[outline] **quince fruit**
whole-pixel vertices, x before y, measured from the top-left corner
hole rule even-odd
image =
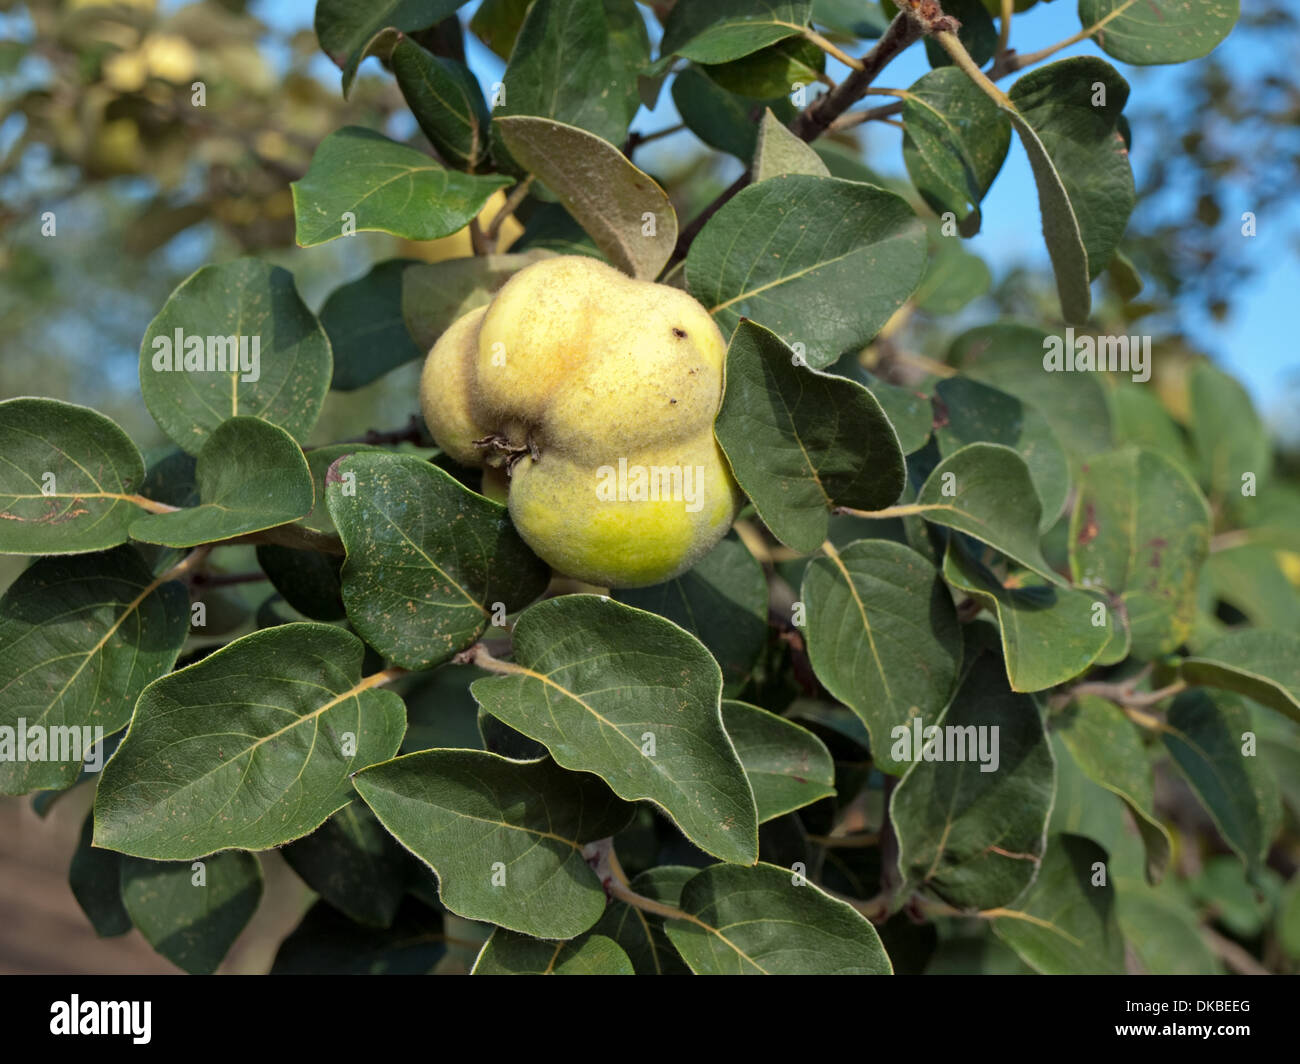
[[[458,318],[431,348],[421,377],[421,406],[434,440],[458,463],[486,467],[484,480],[499,491],[502,470],[508,475],[506,503],[516,529],[531,549],[561,574],[604,587],[634,587],[662,582],[681,574],[715,546],[731,525],[741,497],[711,428],[721,401],[726,342],[706,310],[686,293],[672,287],[632,279],[602,262],[583,256],[556,256],[523,268],[487,304]]]

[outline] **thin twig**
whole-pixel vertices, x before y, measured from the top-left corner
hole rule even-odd
[[[514,186],[499,211],[494,216],[485,233],[485,237],[490,251],[496,251],[500,231],[505,220],[511,216],[526,196],[534,179],[531,174]]]
[[[827,54],[854,70],[862,69],[862,61],[850,56],[830,41],[810,27],[803,27],[803,37],[811,42]]]

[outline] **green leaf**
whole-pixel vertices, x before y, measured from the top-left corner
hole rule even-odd
[[[884,410],[898,437],[900,446],[906,456],[921,449],[930,437],[933,420],[933,409],[929,396],[919,390],[894,385],[874,375],[862,366],[857,352],[848,352],[829,367],[829,371],[857,381],[869,390]]]
[[[877,769],[899,775],[908,767],[893,758],[888,738],[894,728],[908,723],[916,713],[936,722],[952,694],[962,656],[962,638],[951,599],[933,566],[910,548],[889,541],[872,539],[853,542],[837,553],[814,559],[805,572],[800,597],[806,612],[805,638],[810,662],[818,678],[835,697],[854,711],[867,725]]]
[[[993,925],[995,933],[1040,974],[1124,974],[1124,945],[1117,921],[1115,893],[1108,876],[1103,886],[1093,886],[1096,865],[1107,861],[1107,852],[1092,841],[1079,836],[1062,834],[1051,837],[1036,883],[1013,910],[1001,910]]]
[[[1190,408],[1188,423],[1196,456],[1198,479],[1213,499],[1225,501],[1229,506],[1245,507],[1247,474],[1252,484],[1268,480],[1272,463],[1272,448],[1268,433],[1243,385],[1209,363],[1200,363],[1192,370],[1188,381]]]
[[[188,594],[183,583],[155,578],[132,547],[122,547],[107,553],[38,560],[19,575],[0,600],[0,729],[14,729],[13,738],[0,740],[0,794],[19,794],[40,788],[62,789],[74,784],[97,739],[96,729],[109,736],[127,725],[140,690],[172,668],[189,631]],[[40,738],[40,759],[31,759],[33,738]]]
[[[880,37],[888,26],[890,19],[884,13],[876,0],[813,0],[813,21],[818,25],[848,37],[871,39]]]
[[[753,789],[760,825],[834,793],[834,764],[824,744],[812,733],[780,716],[744,702],[725,700],[722,704],[724,726],[735,747]]]
[[[752,790],[733,746],[723,728],[720,709],[721,672],[704,646],[683,630],[657,616],[594,595],[567,595],[538,603],[522,613],[513,630],[513,663],[495,666],[506,674],[476,681],[471,690],[484,709],[514,729],[544,744],[562,767],[599,774],[619,796],[631,801],[650,800],[663,809],[697,847],[723,860],[752,864],[757,858],[757,821]]]
[[[1221,966],[1201,935],[1194,909],[1171,892],[1138,889],[1126,882],[1118,888],[1118,920],[1126,945],[1135,955],[1142,972],[1153,975],[1221,975]]]
[[[368,451],[341,459],[328,478],[327,502],[348,554],[342,571],[343,597],[351,623],[372,646],[404,668],[423,668],[444,660],[474,642],[499,613],[496,624],[543,593],[550,570],[529,551],[514,531],[505,508],[465,488],[443,470],[414,456]]]
[[[532,0],[483,0],[470,19],[469,28],[493,53],[503,60],[508,60]]]
[[[93,817],[88,814],[84,820],[77,848],[72,857],[68,876],[70,889],[98,936],[102,938],[125,934],[134,927],[123,903],[121,887],[121,865],[123,858],[119,853],[92,847]]]
[[[1246,629],[1229,632],[1182,662],[1180,668],[1181,676],[1192,684],[1201,684],[1240,693],[1294,720],[1300,720],[1300,637],[1293,633]]]
[[[194,862],[166,862],[127,857],[121,861],[121,889],[123,903],[136,927],[159,954],[190,974],[213,974],[257,909],[263,892],[263,877],[258,859],[252,854],[237,851],[216,854]]]
[[[963,250],[960,243],[950,238],[942,238],[937,245],[928,270],[913,300],[917,307],[929,314],[940,316],[955,314],[974,300],[988,293],[992,285],[992,274],[982,259]]]
[[[815,151],[802,140],[794,135],[778,120],[770,108],[765,108],[759,127],[752,168],[753,181],[757,182],[785,174],[803,174],[813,176],[829,177],[829,171]]]
[[[1206,571],[1215,600],[1229,603],[1257,627],[1300,632],[1300,592],[1291,584],[1279,562],[1279,551],[1264,544],[1246,543],[1209,554]]]
[[[176,547],[188,547],[224,540],[285,524],[312,513],[315,492],[306,459],[298,444],[286,431],[255,416],[232,417],[210,433],[198,454],[196,472],[200,505],[168,513],[140,515],[130,526],[133,539]]]
[[[908,753],[914,760],[893,792],[890,809],[898,844],[898,867],[907,881],[928,889],[953,906],[963,909],[988,909],[1012,903],[1038,875],[1054,793],[1054,761],[1045,729],[1032,698],[1010,691],[1000,662],[992,653],[978,656],[948,708],[942,714],[922,713],[894,728],[892,758]],[[884,735],[874,746],[878,756],[886,741]]]
[[[141,512],[133,498],[145,476],[144,460],[135,445],[115,422],[91,409],[50,399],[20,398],[0,402],[0,506],[0,553],[32,555],[68,554],[107,549],[126,541],[128,525]]]
[[[1232,694],[1192,690],[1179,694],[1169,709],[1167,730],[1161,732],[1163,740],[1174,761],[1187,778],[1226,841],[1244,861],[1252,878],[1259,872],[1282,819],[1278,786],[1268,767],[1244,749],[1247,733],[1254,733],[1249,712],[1241,699]]]
[[[477,975],[635,975],[631,961],[617,943],[602,935],[591,933],[570,941],[544,941],[496,928],[480,953],[471,974]]]
[[[1010,685],[1014,691],[1031,692],[1045,689],[1082,675],[1101,655],[1115,634],[1114,612],[1104,606],[1100,614],[1095,607],[1103,599],[1099,594],[1063,587],[1020,574],[1004,583],[952,540],[944,558],[943,576],[952,587],[964,592],[996,614]]]
[[[1017,452],[1000,444],[976,442],[952,453],[934,468],[919,491],[914,509],[930,522],[958,530],[979,540],[1053,583],[1062,582],[1042,556],[1039,543],[1041,505],[1026,464]]]
[[[812,0],[710,0],[710,3],[684,3],[674,6],[666,22],[660,50],[662,58],[677,55],[703,63],[723,63],[742,57],[781,40],[801,34],[811,17]]]
[[[322,244],[354,231],[380,231],[413,240],[430,240],[450,235],[470,223],[495,191],[512,183],[509,177],[494,175],[475,176],[445,169],[428,155],[362,127],[346,126],[330,134],[318,145],[307,173],[291,185],[294,202],[297,244],[303,248]]]
[[[1079,0],[1078,11],[1081,24],[1088,29],[1102,22],[1104,27],[1092,35],[1098,46],[1114,59],[1134,65],[1173,64],[1200,58],[1210,53],[1230,32],[1239,15],[1239,0]]]
[[[625,951],[637,975],[671,975],[690,974],[690,970],[667,937],[662,917],[614,899],[607,907],[605,913],[592,929],[593,934],[604,935],[616,942]],[[630,888],[639,895],[677,908],[683,886],[698,872],[698,868],[670,865],[660,865],[632,878]]]
[[[1037,327],[1011,322],[1003,322],[969,329],[951,342],[948,359],[966,375],[1015,396],[1044,414],[1070,458],[1074,476],[1082,459],[1113,447],[1111,416],[1106,387],[1092,374],[1042,372],[1049,335]]]
[[[305,617],[313,620],[332,621],[343,619],[347,614],[341,595],[340,572],[342,560],[339,556],[313,550],[296,549],[272,544],[261,544],[256,549],[257,563],[276,590],[290,606]]]
[[[1070,489],[1070,475],[1065,453],[1047,419],[1034,407],[1025,405],[1016,397],[979,382],[958,376],[940,381],[935,387],[934,400],[936,419],[935,436],[941,454],[946,457],[968,444],[980,441],[1001,444],[1015,450],[1024,460],[1042,507],[1038,530],[1045,532],[1054,525],[1064,509]]]
[[[334,290],[321,308],[320,321],[329,338],[334,358],[331,389],[349,392],[368,384],[401,365],[421,357],[431,345],[417,346],[408,333],[402,312],[403,277],[412,259],[391,259],[375,264],[367,274]]]
[[[693,920],[670,919],[665,922],[668,937],[695,974],[800,975],[892,975],[892,967],[873,925],[846,903],[833,898],[801,876],[766,863],[754,866],[714,865],[696,874],[683,888],[679,907]]]
[[[792,120],[797,112],[786,96],[768,100],[761,100],[728,91],[695,66],[688,66],[673,77],[672,98],[684,123],[702,142],[715,150],[730,154],[747,164],[756,156],[760,128],[759,118],[767,110],[772,110],[780,123]]]
[[[894,503],[905,484],[905,469],[896,434],[875,397],[863,386],[844,377],[810,368],[772,332],[752,321],[742,321],[735,331],[727,352],[724,395],[714,430],[739,485],[750,497],[764,522],[781,541],[801,552],[813,551],[827,535],[830,510],[842,506],[874,510]]]
[[[537,116],[582,129],[604,141],[621,142],[640,104],[636,75],[649,60],[649,42],[641,14],[632,0],[534,0],[521,27],[503,78],[505,99],[496,112],[497,121],[506,116]],[[507,138],[506,147],[522,165],[528,166]]]
[[[472,171],[486,153],[489,112],[477,79],[467,66],[453,60],[433,55],[408,37],[402,37],[392,50],[390,63],[398,85],[421,129],[442,158],[454,167]]]
[[[1076,583],[1084,587],[1102,589],[1118,597],[1127,616],[1134,656],[1147,659],[1176,649],[1189,636],[1195,611],[1196,582],[1208,552],[1211,517],[1205,500],[1185,472],[1162,455],[1130,447],[1090,459],[1083,469],[1069,535],[1070,566]]]
[[[745,686],[766,642],[769,594],[766,576],[743,542],[732,532],[685,574],[665,583],[637,589],[620,589],[612,593],[619,601],[666,618],[698,638],[717,660],[723,671],[723,695],[736,695]]]
[[[514,273],[526,266],[551,256],[551,252],[540,249],[521,254],[497,254],[410,265],[403,271],[401,285],[401,313],[410,336],[419,352],[426,353],[447,328],[466,313],[486,304]]]
[[[684,264],[689,291],[711,311],[726,334],[744,317],[754,318],[792,345],[802,343],[806,363],[820,369],[849,349],[866,345],[916,288],[926,267],[925,229],[903,198],[874,186],[839,179],[790,174],[773,178],[741,190],[712,217],[692,245]]]
[[[786,39],[743,57],[726,63],[703,66],[703,71],[720,86],[730,92],[750,98],[779,98],[789,96],[800,86],[807,87],[821,79],[825,68],[826,55],[818,45],[802,37]]]
[[[359,925],[324,901],[317,902],[307,913],[298,926],[281,944],[271,969],[271,975],[323,975],[340,974],[395,975],[428,973],[449,952],[443,914],[409,897],[403,903],[391,927],[383,929]]]
[[[247,258],[201,268],[179,285],[147,329],[141,345],[139,373],[144,402],[161,429],[187,453],[197,455],[216,428],[237,415],[254,415],[281,427],[300,443],[305,443],[319,416],[332,374],[332,356],[325,330],[302,302],[289,271]]]
[[[95,802],[96,844],[135,856],[186,861],[226,848],[266,849],[308,834],[349,801],[351,774],[394,755],[405,727],[404,707],[397,694],[373,689],[385,673],[362,678],[363,643],[349,632],[324,624],[292,623],[257,632],[230,643],[192,665],[155,681],[140,696],[129,731],[101,776]]]
[[[1137,198],[1127,150],[1116,126],[1128,97],[1128,84],[1107,62],[1091,57],[1077,57],[1056,62],[1026,74],[1013,85],[1008,96],[1018,111],[1009,113],[1029,155],[1039,190],[1044,232],[1057,279],[1063,314],[1067,321],[1078,324],[1087,320],[1090,308],[1089,282],[1106,267],[1117,247]]]
[[[373,37],[388,27],[405,32],[422,30],[433,26],[463,5],[466,0],[318,0],[315,13],[314,26],[322,50],[342,71],[343,95],[347,96],[358,67]]]
[[[283,847],[280,852],[290,866],[308,886],[352,920],[374,927],[391,927],[406,889],[410,865],[407,853],[382,826],[366,806],[358,801],[352,801],[332,816],[314,832]]]
[[[496,119],[501,135],[515,158],[549,188],[613,264],[638,279],[654,279],[667,261],[677,240],[677,216],[665,192],[655,181],[632,164],[614,145],[579,128],[544,118],[515,116]]]
[[[940,66],[912,84],[902,102],[902,159],[916,188],[937,215],[950,211],[957,219],[959,232],[969,237],[980,231],[980,205],[1002,166],[1011,143],[1011,125],[1003,112],[969,77],[955,66]]]
[[[620,831],[632,816],[632,808],[614,798],[609,789],[592,775],[566,772],[549,759],[521,763],[478,750],[430,750],[407,755],[359,773],[354,785],[388,831],[438,874],[440,897],[448,909],[467,919],[482,920],[531,936],[569,939],[592,927],[605,908],[602,884],[585,859],[582,846]]]
[[[1146,852],[1146,877],[1152,885],[1161,881],[1170,861],[1172,841],[1168,831],[1156,816],[1152,772],[1137,726],[1126,719],[1118,708],[1108,701],[1093,695],[1076,695],[1069,705],[1051,720],[1053,730],[1061,735],[1079,767],[1095,782],[1120,797],[1128,807],[1142,837]]]

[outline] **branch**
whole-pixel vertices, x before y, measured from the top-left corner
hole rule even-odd
[[[640,146],[675,134],[687,128],[684,122],[647,133],[643,133],[635,131],[630,133],[624,143],[622,150],[624,155],[629,157]]]
[[[377,446],[396,444],[407,442],[418,444],[424,443],[428,438],[422,428],[422,421],[419,415],[413,413],[404,427],[391,430],[378,430],[372,429],[360,436],[335,442],[339,444],[363,444]],[[311,447],[304,450],[315,450],[319,447]],[[334,444],[319,446],[330,446]]]
[[[1207,927],[1200,927],[1200,932],[1214,953],[1230,968],[1240,974],[1249,975],[1269,975],[1273,973],[1261,965],[1251,954],[1238,944]]]
[[[810,27],[803,27],[803,34],[804,38],[814,44],[824,52],[852,69],[861,69],[862,61],[854,58],[845,53],[837,46]]]
[[[253,545],[268,544],[335,555],[344,555],[345,551],[340,536],[321,533],[302,525],[291,523],[213,543],[209,546]]]
[[[870,84],[888,62],[922,36],[925,30],[916,15],[901,10],[875,45],[861,60],[856,61],[853,73],[832,90],[820,96],[798,115],[788,128],[806,142],[812,142],[830,127],[832,122],[866,94]],[[684,258],[694,238],[714,214],[749,183],[752,175],[747,170],[680,232],[675,249],[667,264],[667,270]],[[904,0],[914,3],[918,0]]]

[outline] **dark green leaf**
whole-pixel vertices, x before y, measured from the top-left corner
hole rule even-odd
[[[258,907],[263,891],[262,872],[256,855],[235,851],[216,854],[196,861],[157,861],[126,857],[121,861],[121,890],[123,903],[136,927],[159,954],[190,974],[213,974]]]
[[[459,169],[474,170],[487,149],[487,128],[490,117],[479,83],[469,68],[453,60],[431,54],[407,36],[397,42],[391,54],[392,70],[405,99],[426,137],[447,163]]]
[[[952,587],[964,592],[995,613],[1001,635],[1008,677],[1013,690],[1024,692],[1040,691],[1084,674],[1101,655],[1115,634],[1116,619],[1099,594],[1046,583],[1033,575],[1020,574],[1004,583],[952,540],[944,558],[943,575]]]
[[[154,577],[133,548],[125,546],[107,553],[38,560],[17,577],[0,600],[0,729],[15,731],[7,743],[0,738],[0,794],[20,794],[39,788],[63,789],[76,781],[97,740],[97,734],[112,735],[128,723],[138,695],[149,682],[171,670],[189,631],[188,597],[184,584]]]
[[[311,513],[315,499],[312,478],[302,450],[286,431],[255,416],[232,417],[210,433],[198,455],[195,473],[201,504],[169,513],[140,515],[131,525],[130,534],[137,540],[177,547],[189,547],[236,537],[292,522]]]
[[[475,975],[634,975],[633,966],[627,955],[616,942],[602,935],[591,933],[570,941],[545,941],[497,928],[484,946],[471,973]]]
[[[406,755],[358,774],[354,785],[385,827],[438,874],[440,896],[448,909],[467,919],[483,920],[535,937],[571,938],[592,927],[605,908],[605,896],[599,879],[584,858],[583,845],[614,834],[627,824],[633,811],[592,775],[566,772],[551,760],[521,762],[471,750],[432,750]]]
[[[736,94],[723,88],[695,66],[690,66],[673,76],[672,98],[685,124],[702,142],[715,150],[730,154],[747,164],[754,158],[757,150],[761,116],[771,109],[779,122],[789,122],[797,112],[789,100],[783,96],[776,99],[762,100]]]
[[[317,0],[314,25],[322,50],[342,71],[342,85],[344,96],[348,94],[358,66],[374,36],[389,27],[406,32],[422,30],[433,26],[463,5],[466,0]]]
[[[493,175],[476,176],[445,169],[428,155],[362,127],[346,126],[330,134],[318,145],[307,173],[291,185],[294,201],[297,243],[303,247],[318,245],[355,231],[380,231],[413,240],[431,240],[449,235],[469,224],[496,190],[512,183],[509,177]]]
[[[582,129],[605,141],[621,142],[640,104],[636,75],[649,60],[649,43],[642,17],[633,0],[534,0],[519,32],[504,77],[505,101],[496,111],[496,118],[514,115],[539,116]],[[527,167],[508,138],[506,145],[512,155]]]
[[[727,354],[725,392],[714,430],[740,487],[750,496],[764,522],[781,541],[803,552],[814,550],[826,536],[830,511],[839,506],[876,510],[894,503],[905,484],[903,457],[896,436],[878,401],[866,388],[847,378],[809,368],[772,332],[754,322],[743,320],[734,332]]]
[[[805,635],[810,662],[824,686],[867,724],[877,767],[896,776],[908,767],[893,758],[889,737],[894,727],[907,724],[917,714],[936,723],[952,693],[962,655],[961,635],[951,599],[933,567],[908,547],[885,540],[860,540],[825,558],[815,558],[805,572],[800,597],[807,615]]]
[[[0,553],[34,555],[66,554],[107,549],[126,541],[129,523],[142,513],[133,499],[145,477],[144,461],[135,445],[113,421],[91,409],[50,399],[18,398],[0,403],[0,504]]]
[[[1093,886],[1099,863],[1104,875],[1107,852],[1087,838],[1064,834],[1051,837],[1036,883],[1013,910],[1001,910],[994,922],[994,932],[1037,972],[1044,974],[1124,974],[1124,945],[1117,920],[1114,888],[1107,875],[1103,885]]]
[[[189,860],[224,848],[261,849],[280,845],[310,833],[351,799],[350,775],[397,752],[405,726],[404,706],[397,694],[373,689],[384,673],[362,679],[363,644],[351,633],[329,625],[297,623],[265,629],[232,642],[194,664],[156,681],[140,696],[129,731],[103,773],[95,799],[96,844],[125,853],[158,859]]]
[[[735,695],[744,687],[766,642],[768,609],[768,585],[761,566],[734,533],[725,538],[697,564],[677,579],[645,588],[621,589],[613,594],[620,601],[667,618],[695,636],[709,649],[723,670],[723,695]]]
[[[800,344],[807,364],[824,368],[850,348],[865,346],[917,287],[924,271],[926,255],[924,228],[904,199],[874,186],[839,179],[788,174],[743,189],[713,216],[692,245],[685,262],[685,275],[691,293],[711,311],[726,334],[744,317],[754,318],[792,345]]]
[[[1054,791],[1054,763],[1048,738],[1033,699],[1010,691],[997,656],[985,653],[977,658],[949,707],[941,714],[921,714],[901,723],[874,745],[878,751],[891,742],[891,759],[900,763],[906,753],[915,760],[893,792],[890,809],[897,840],[899,868],[907,881],[926,888],[960,909],[988,909],[1012,903],[1038,875]]]
[[[392,925],[407,885],[410,860],[406,852],[383,827],[363,803],[353,800],[336,813],[315,831],[283,847],[280,852],[292,869],[314,890],[337,909],[359,923],[384,928]]]
[[[801,34],[811,16],[812,0],[709,0],[708,3],[682,3],[675,5],[665,25],[660,51],[662,57],[677,55],[703,63],[722,63],[742,57],[783,39]]]
[[[408,333],[402,312],[403,276],[412,260],[390,259],[377,264],[364,276],[334,290],[321,308],[320,321],[329,338],[334,358],[332,389],[350,391],[370,383],[398,366],[421,357],[431,345],[418,347]]]
[[[695,974],[804,975],[892,975],[892,967],[872,924],[845,902],[832,898],[803,877],[769,864],[752,866],[714,865],[696,874],[682,889],[680,908],[694,920],[670,919],[664,924],[669,938]]]
[[[1137,65],[1180,63],[1206,56],[1229,34],[1239,15],[1239,0],[1079,0],[1078,13],[1083,27],[1103,26],[1092,36],[1103,51],[1122,62]]]
[[[752,790],[720,717],[721,670],[702,644],[683,630],[657,616],[594,595],[567,595],[538,603],[521,614],[513,630],[513,664],[496,667],[507,674],[476,681],[471,691],[483,707],[508,725],[547,746],[555,760],[568,769],[598,773],[619,796],[631,801],[648,799],[664,810],[696,846],[721,859],[752,864],[757,854],[757,821]]]
[[[802,727],[764,709],[738,701],[724,701],[722,705],[724,726],[735,747],[753,789],[760,825],[834,793],[834,766],[829,752],[817,737]]]
[[[786,39],[731,62],[704,66],[703,70],[709,77],[726,90],[748,98],[773,99],[789,96],[800,87],[806,88],[821,79],[825,66],[825,54],[819,46],[811,41],[800,37]]]
[[[614,940],[625,951],[637,975],[669,975],[690,974],[690,970],[667,937],[662,917],[613,899],[592,931]],[[630,888],[641,896],[675,907],[679,904],[682,887],[697,873],[698,868],[670,865],[660,865],[632,878]]]
[[[1052,719],[1052,729],[1061,735],[1079,767],[1094,781],[1120,797],[1128,807],[1143,839],[1147,857],[1146,872],[1148,881],[1155,885],[1162,879],[1170,859],[1172,841],[1168,831],[1156,816],[1151,766],[1136,725],[1127,720],[1117,706],[1095,695],[1077,695],[1063,711]]]
[[[1161,733],[1166,747],[1213,818],[1225,840],[1246,864],[1252,877],[1258,873],[1281,821],[1280,794],[1268,764],[1259,762],[1256,752],[1246,753],[1247,732],[1254,734],[1249,712],[1239,697],[1226,693],[1191,690],[1178,695],[1169,711],[1167,729]]]
[[[1068,322],[1081,323],[1088,318],[1090,303],[1088,284],[1108,264],[1123,234],[1136,199],[1127,150],[1116,127],[1129,93],[1128,84],[1108,63],[1090,56],[1058,61],[1022,76],[1008,94],[1017,111],[1010,114],[1028,152],[1038,184],[1045,236],[1056,274],[1063,314]]]
[[[368,451],[342,459],[331,474],[327,489],[329,507],[348,554],[342,573],[344,601],[350,621],[371,645],[401,666],[418,669],[444,660],[472,643],[491,624],[503,624],[506,616],[536,598],[546,587],[549,571],[527,548],[514,531],[504,507],[471,492],[438,467],[413,456]]]
[[[1064,509],[1070,487],[1069,469],[1064,451],[1048,421],[1036,408],[1024,404],[1014,396],[979,382],[958,376],[940,381],[935,387],[936,437],[941,455],[946,457],[967,444],[980,441],[1001,444],[1014,450],[1024,459],[1042,508],[1039,524],[1040,532],[1046,532],[1057,520]]]
[[[247,258],[201,268],[180,284],[148,327],[141,345],[139,373],[144,402],[161,429],[186,452],[197,455],[215,429],[237,414],[259,417],[284,429],[299,443],[305,443],[318,418],[332,375],[332,357],[327,334],[299,297],[291,273],[258,260]]]
[[[73,854],[69,871],[69,887],[99,937],[111,937],[127,933],[134,926],[122,900],[121,867],[123,859],[119,853],[92,847],[93,817],[88,814],[83,823],[77,848]]]
[[[443,914],[409,897],[403,903],[391,927],[382,929],[359,925],[322,900],[311,908],[296,929],[281,943],[271,970],[272,975],[319,975],[344,974],[395,975],[428,973],[448,951]]]

